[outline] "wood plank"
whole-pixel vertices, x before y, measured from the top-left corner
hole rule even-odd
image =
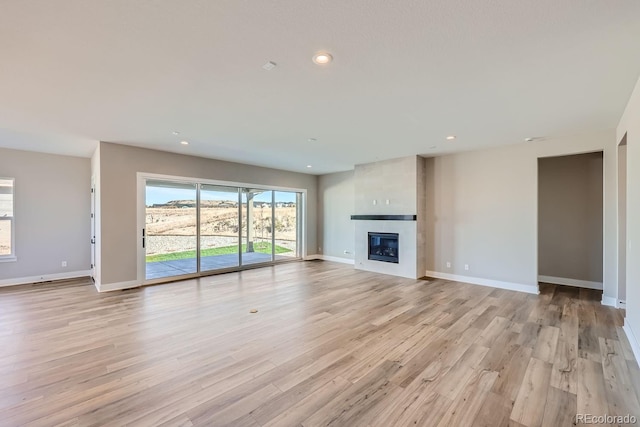
[[[484,371],[484,370],[475,373],[467,382],[462,392],[458,397],[451,405],[445,415],[437,425],[438,427],[459,426],[471,425],[475,419],[490,391],[498,375],[498,372]]]
[[[540,331],[534,349],[532,357],[536,358],[549,363],[553,363],[555,358],[558,339],[560,332],[559,328],[550,326],[543,326]]]
[[[544,412],[543,420],[541,425],[545,427],[569,426],[574,425],[576,419],[574,414],[577,414],[577,400],[576,395],[553,387],[549,387]]]
[[[577,414],[583,414],[602,415],[606,414],[608,409],[607,398],[607,391],[604,380],[603,369],[601,364],[588,359],[578,358],[578,380],[577,407]]]
[[[528,426],[537,426],[541,425],[543,418],[550,379],[552,366],[551,364],[532,357],[529,362],[526,372],[512,410],[510,418],[516,422]]]

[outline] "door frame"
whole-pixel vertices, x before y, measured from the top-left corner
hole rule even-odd
[[[307,189],[259,184],[243,182],[228,181],[150,173],[137,172],[137,219],[136,223],[137,271],[137,281],[142,285],[146,285],[206,276],[234,271],[238,271],[272,265],[277,263],[290,262],[290,260],[273,261],[239,266],[226,269],[201,271],[196,273],[177,276],[172,276],[168,278],[146,280],[146,251],[143,246],[146,213],[145,197],[147,180],[165,180],[180,183],[216,185],[234,187],[249,187],[271,191],[279,191],[301,193],[301,205],[297,210],[300,216],[297,226],[298,248],[295,260],[303,260],[306,256],[306,243],[305,239],[307,227]],[[197,209],[199,219],[199,205]],[[201,267],[198,261],[198,270]],[[197,254],[199,258],[199,250]]]
[[[91,238],[90,243],[91,255],[91,277],[94,283],[96,282],[96,216],[96,196],[95,175],[91,175],[90,202],[90,222]]]
[[[617,183],[616,187],[617,195],[617,228],[616,230],[618,246],[617,269],[616,308],[626,308],[627,280],[627,261],[628,245],[627,241],[628,221],[627,212],[628,214],[628,194],[627,190],[628,184],[628,151],[627,134],[626,132],[616,147],[617,177]],[[624,160],[624,173],[621,172],[621,164]],[[624,150],[624,159],[621,158],[621,151]],[[622,186],[622,180],[624,180],[624,186]],[[621,191],[623,187],[626,191]]]

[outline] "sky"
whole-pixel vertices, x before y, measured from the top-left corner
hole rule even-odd
[[[146,205],[161,204],[174,200],[195,200],[196,196],[195,189],[187,189],[159,187],[146,186]],[[237,193],[225,192],[201,191],[201,200],[224,200],[237,201]],[[276,191],[276,202],[296,202],[296,193],[286,192],[282,192]],[[271,202],[271,192],[267,191],[254,197],[254,201],[265,202]]]

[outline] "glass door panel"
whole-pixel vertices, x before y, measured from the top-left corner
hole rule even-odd
[[[201,252],[200,261],[201,271],[208,271],[235,267],[239,267],[239,193],[238,188],[202,184],[200,192],[200,248]]]
[[[197,236],[197,184],[166,181],[147,180],[145,188],[145,235],[146,279],[150,280],[195,273],[198,273],[197,254],[198,245]]]
[[[273,260],[272,253],[272,191],[260,189],[243,188],[241,196],[242,205],[241,210],[242,236],[242,252],[241,261],[242,265],[270,262]]]
[[[297,244],[298,238],[298,193],[290,192],[274,191],[274,201],[275,205],[274,214],[275,222],[274,227],[275,259],[289,259],[298,257],[298,248]]]

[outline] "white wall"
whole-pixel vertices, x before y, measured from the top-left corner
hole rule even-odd
[[[83,275],[87,274],[90,267],[90,159],[30,152],[0,148],[0,177],[15,177],[15,231],[16,235],[15,252],[18,258],[16,262],[0,263],[0,285],[7,285]],[[67,267],[61,267],[62,260],[67,262]]]
[[[538,270],[542,282],[574,285],[602,289],[603,263],[603,159],[602,152],[577,155],[548,157],[538,159]]]
[[[627,225],[626,296],[626,308],[625,329],[634,349],[636,359],[640,360],[640,351],[637,338],[640,338],[640,79],[638,81],[616,130],[616,141],[621,141],[626,132],[627,135]]]
[[[530,287],[537,285],[537,158],[604,150],[605,231],[604,236],[604,297],[615,298],[617,290],[616,187],[616,142],[613,130],[568,137],[432,158],[427,160],[427,269],[435,272],[511,283]],[[451,268],[446,267],[446,262],[451,262]],[[465,264],[469,264],[469,270],[464,269]]]
[[[319,176],[318,185],[318,246],[323,249],[318,253],[331,257],[354,259],[354,246],[355,222],[350,220],[350,216],[355,213],[354,197],[355,193],[354,171],[348,171]],[[345,255],[345,251],[350,252]]]

